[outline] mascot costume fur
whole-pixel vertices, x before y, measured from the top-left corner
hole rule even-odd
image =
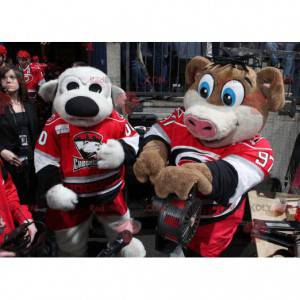
[[[178,108],[166,118],[154,125],[145,136],[143,145],[134,167],[134,173],[140,182],[152,181],[157,196],[164,198],[173,192],[182,199],[186,199],[192,187],[196,185],[204,205],[200,224],[193,239],[187,246],[190,253],[196,253],[201,256],[212,257],[219,256],[229,245],[244,214],[245,198],[246,192],[262,181],[269,173],[274,162],[273,153],[268,141],[259,134],[266,122],[269,111],[276,112],[284,105],[284,87],[282,75],[279,70],[271,67],[264,68],[257,72],[240,62],[225,60],[213,63],[203,57],[194,57],[188,64],[186,70],[186,82],[188,89],[184,97],[184,108]]]
[[[55,233],[61,256],[82,256],[86,255],[88,234],[91,220],[94,214],[103,225],[107,236],[110,241],[118,235],[115,230],[116,226],[126,220],[130,220],[130,214],[123,195],[124,187],[124,164],[133,163],[138,149],[139,136],[123,117],[118,114],[113,108],[112,98],[123,90],[112,85],[107,75],[97,69],[90,67],[76,67],[68,69],[61,74],[57,80],[49,81],[41,87],[39,94],[46,101],[52,101],[55,113],[46,123],[37,143],[35,151],[35,168],[49,208],[46,215],[46,221],[48,225]],[[128,246],[122,249],[121,256],[145,256],[145,250],[141,242],[134,237]]]

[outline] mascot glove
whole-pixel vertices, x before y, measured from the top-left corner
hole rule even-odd
[[[211,193],[212,189],[211,183],[207,177],[197,170],[181,167],[183,166],[168,166],[160,171],[154,182],[155,192],[158,196],[162,198],[166,198],[170,194],[175,193],[180,199],[185,200],[188,198],[190,192],[196,183],[198,189],[203,195],[207,195]]]
[[[73,210],[78,202],[78,197],[76,193],[75,193],[71,190],[65,187],[61,184],[57,184],[48,190],[46,194],[46,198],[48,206],[52,209],[67,211],[69,210]]]
[[[99,169],[113,169],[119,167],[124,161],[125,157],[125,153],[121,143],[116,140],[111,139],[109,140],[108,140],[106,144],[102,144],[100,150],[97,151],[96,156],[97,160],[97,165]]]
[[[159,173],[165,166],[165,162],[161,156],[157,151],[152,151],[148,150],[146,151],[142,151],[138,158],[137,159],[133,167],[133,170],[136,177],[139,182],[144,183],[148,181],[150,177],[150,182],[154,183],[155,179]]]
[[[144,246],[142,242],[139,240],[135,238],[132,238],[131,242],[121,250],[119,256],[124,257],[145,257],[146,255],[146,251]]]

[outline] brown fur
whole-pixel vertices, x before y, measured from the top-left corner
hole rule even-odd
[[[143,183],[148,181],[150,179],[151,183],[153,181],[160,171],[160,170],[166,166],[168,157],[168,151],[165,144],[160,141],[151,141],[145,145],[142,152],[137,159],[136,163],[134,164],[133,169],[135,175],[138,180]]]
[[[166,198],[170,193],[176,193],[176,195],[182,199],[187,199],[192,188],[196,183],[198,190],[204,195],[209,195],[212,191],[212,187],[211,182],[199,169],[191,167],[179,166],[169,166],[160,170],[159,176],[157,176],[153,182],[155,187],[155,191],[158,196],[162,198]]]

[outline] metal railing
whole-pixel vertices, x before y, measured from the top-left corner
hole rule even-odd
[[[197,55],[210,56],[210,57],[226,55],[247,55],[254,56],[255,59],[249,58],[248,64],[252,67],[258,69],[268,66],[274,66],[280,69],[284,73],[285,64],[289,58],[293,66],[291,78],[285,78],[286,99],[295,101],[300,104],[300,51],[279,50],[273,51],[267,48],[265,43],[190,43],[154,42],[144,43],[136,42],[134,43],[121,43],[121,71],[122,85],[123,89],[132,93],[139,97],[150,97],[154,99],[166,99],[183,96],[186,89],[185,82],[185,71],[186,65],[191,58]],[[277,62],[273,63],[275,57]]]

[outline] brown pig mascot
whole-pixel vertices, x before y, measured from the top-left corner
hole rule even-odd
[[[243,217],[245,204],[245,194],[253,187],[262,181],[269,173],[274,163],[274,159],[271,147],[268,141],[259,134],[266,122],[269,112],[277,112],[284,104],[284,85],[282,75],[278,69],[270,67],[264,68],[257,72],[238,60],[220,60],[214,63],[203,57],[198,56],[191,59],[186,68],[186,82],[188,89],[184,97],[184,108],[178,108],[166,118],[153,125],[150,130],[146,133],[142,148],[134,166],[134,172],[137,178],[141,182],[151,181],[158,196],[163,198],[174,192],[180,199],[186,199],[192,187],[196,185],[205,208],[198,228],[194,237],[187,246],[188,252],[207,257],[217,257],[228,247]]]

